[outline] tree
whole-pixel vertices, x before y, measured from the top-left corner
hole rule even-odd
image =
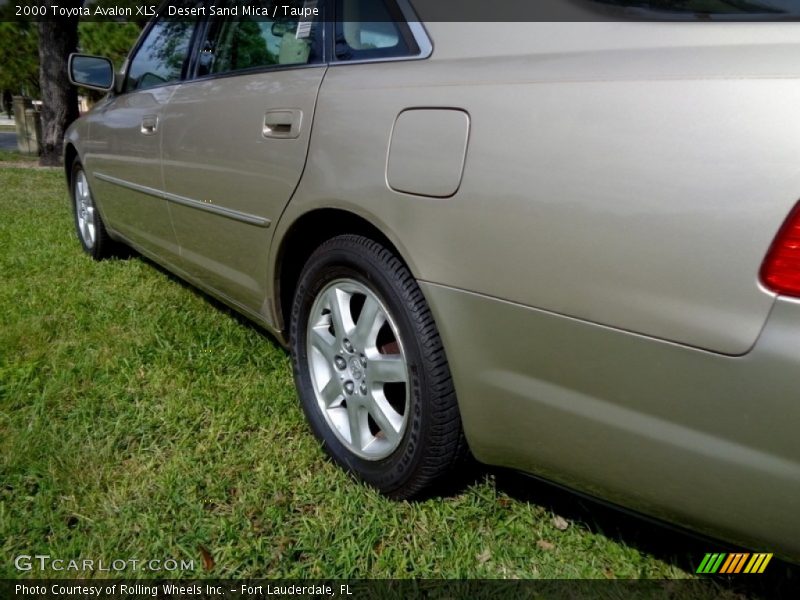
[[[118,71],[139,35],[150,18],[145,15],[138,15],[135,9],[141,6],[141,0],[88,0],[87,4],[92,12],[97,8],[130,9],[135,16],[127,17],[122,17],[118,20],[102,20],[82,21],[79,26],[79,46],[82,53],[106,57],[112,60]]]
[[[87,54],[102,56],[111,59],[117,69],[119,69],[138,36],[140,32],[140,26],[132,22],[104,21],[80,22],[79,29],[79,41],[80,51]]]
[[[61,17],[57,20],[44,20],[36,24],[26,21],[13,20],[10,6],[0,6],[0,80],[0,88],[43,99],[41,118],[42,131],[40,163],[44,165],[60,164],[64,132],[71,122],[78,117],[77,90],[68,82],[67,61],[70,53],[77,51],[79,34],[81,39],[80,50],[85,53],[106,56],[112,59],[116,66],[120,66],[146,21],[146,17],[135,17],[132,22],[94,21],[79,23],[77,17]],[[57,4],[63,9],[83,7],[84,0],[45,0],[41,3],[47,7]],[[95,0],[97,5],[136,6],[136,0]]]
[[[37,54],[38,42],[37,29],[35,25],[29,22],[0,21],[0,54],[3,58],[0,62],[0,89],[9,90],[15,94],[22,94],[35,97],[39,95],[39,67]]]
[[[66,129],[78,116],[78,103],[77,90],[70,84],[67,71],[67,61],[69,54],[77,50],[78,40],[78,16],[74,17],[61,17],[58,21],[44,20],[38,22],[40,75],[39,80],[43,102],[41,116],[40,164],[44,166],[55,166],[61,164],[63,140]],[[61,8],[80,8],[83,4],[83,0],[55,0]],[[49,8],[54,4],[54,0],[44,0],[43,4]]]

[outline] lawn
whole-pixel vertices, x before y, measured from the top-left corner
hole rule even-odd
[[[38,162],[38,157],[20,153],[16,151],[0,150],[0,166],[4,167],[12,165],[17,166],[32,166]]]
[[[288,354],[262,331],[139,257],[95,263],[83,255],[75,238],[61,171],[30,168],[0,168],[0,558],[0,578],[18,578],[12,558],[21,554],[111,560],[121,558],[194,560],[195,570],[168,574],[181,577],[388,578],[687,578],[705,553],[719,548],[586,502],[575,496],[504,473],[482,472],[463,490],[417,503],[391,502],[348,477],[325,458],[306,425],[295,395]],[[122,575],[141,577],[165,574],[127,570]],[[774,573],[790,569],[775,560]]]

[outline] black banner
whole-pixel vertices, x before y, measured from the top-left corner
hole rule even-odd
[[[422,22],[578,22],[634,20],[639,21],[771,21],[800,20],[800,0],[497,0],[411,0],[411,5]],[[0,20],[55,20],[76,17],[89,21],[137,21],[157,15],[168,18],[207,17],[224,14],[232,6],[237,8],[237,14],[257,15],[252,18],[278,18],[297,3],[290,0],[208,0],[204,3],[188,3],[183,0],[111,0],[0,0]],[[318,0],[313,3],[321,16],[325,7],[332,7],[335,3]],[[187,9],[188,4],[198,8]],[[265,13],[264,5],[270,5]]]
[[[338,600],[449,600],[466,599],[485,600],[550,599],[589,600],[608,598],[618,600],[699,599],[724,597],[732,592],[724,590],[714,579],[680,580],[475,580],[340,580],[316,581],[238,580],[116,580],[112,579],[74,580],[31,580],[0,580],[0,597],[10,600],[65,600],[116,599],[139,600],[155,599],[174,600],[275,600],[293,598],[308,598]]]

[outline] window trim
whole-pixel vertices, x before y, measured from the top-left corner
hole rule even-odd
[[[244,76],[267,72],[314,68],[376,63],[422,60],[429,58],[433,53],[434,45],[424,26],[408,0],[392,0],[404,19],[404,24],[420,50],[415,54],[370,58],[338,59],[335,54],[335,31],[339,21],[332,4],[333,0],[318,0],[322,9],[321,24],[321,60],[315,63],[291,65],[273,65],[200,76],[196,76],[202,42],[209,29],[212,17],[206,16],[196,20],[187,55],[179,80],[153,86],[145,89],[156,89],[168,86],[238,76]],[[122,69],[122,90],[113,95],[122,96],[142,90],[125,90],[129,77],[130,68],[143,43],[159,19],[156,17],[147,23],[125,60]],[[159,6],[159,14],[162,7],[168,4],[169,0],[164,0]],[[203,0],[202,5],[207,7],[210,0]]]
[[[162,88],[168,86],[181,84],[187,79],[190,66],[193,64],[198,34],[203,19],[195,19],[192,35],[190,37],[186,56],[182,65],[180,79],[152,86],[142,89],[134,89],[130,90],[126,89],[128,84],[131,67],[143,44],[156,24],[164,19],[161,15],[162,10],[170,1],[166,0],[159,5],[159,16],[152,19],[147,23],[132,49],[129,53],[124,63],[122,87],[121,91],[116,95],[121,96],[136,92]],[[208,0],[202,0],[198,5],[206,5]]]
[[[188,77],[179,83],[188,84],[199,82],[203,82],[234,77],[242,77],[256,74],[316,68],[326,68],[329,64],[323,60],[318,62],[301,64],[277,65],[263,66],[211,74],[200,76],[196,76]]]
[[[339,59],[335,51],[336,35],[340,22],[339,15],[334,12],[329,36],[328,51],[330,57],[328,65],[333,66],[421,60],[429,58],[433,52],[433,44],[425,28],[408,0],[385,0],[393,3],[405,21],[397,24],[408,29],[407,33],[412,37],[419,49],[417,53],[391,56],[363,58]]]
[[[197,35],[193,40],[190,65],[182,83],[190,83],[207,81],[231,77],[252,75],[261,73],[325,67],[329,65],[328,40],[328,29],[326,20],[328,0],[320,0],[322,12],[318,27],[320,31],[319,38],[321,58],[316,62],[297,64],[275,65],[265,65],[198,76],[197,70],[204,40],[211,28],[212,22],[215,17],[207,16],[201,20]]]

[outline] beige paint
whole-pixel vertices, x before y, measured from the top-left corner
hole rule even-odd
[[[796,510],[800,489],[800,446],[797,442],[797,391],[800,387],[800,302],[778,301],[771,319],[752,351],[746,357],[729,357],[635,335],[437,285],[422,284],[448,351],[463,420],[471,449],[479,460],[534,473],[646,514],[800,560],[800,522]],[[759,518],[751,518],[756,506]]]
[[[387,184],[393,191],[424,196],[444,198],[452,196],[458,191],[463,175],[469,135],[469,116],[465,111],[449,108],[415,108],[406,110],[399,115],[393,126],[387,163]]]
[[[169,193],[267,220],[269,227],[261,227],[175,203],[171,205],[177,238],[181,246],[181,266],[196,278],[254,311],[259,311],[267,293],[265,275],[268,269],[268,249],[276,222],[294,192],[304,168],[317,95],[326,67],[318,66],[231,77],[216,78],[179,85],[163,117],[164,189]],[[298,112],[296,136],[283,138],[264,137],[264,124],[266,114]]]
[[[468,440],[481,460],[535,472],[637,509],[740,542],[800,556],[796,510],[800,471],[797,440],[798,302],[777,299],[758,284],[758,269],[778,228],[800,197],[800,37],[795,23],[726,24],[627,23],[427,23],[436,50],[429,60],[285,70],[214,79],[112,98],[73,126],[67,136],[88,168],[94,194],[113,233],[282,336],[286,325],[273,312],[281,243],[296,221],[315,209],[337,208],[363,217],[385,234],[420,282],[438,323],[452,369]],[[297,137],[265,138],[265,114],[277,110],[303,113]],[[135,134],[143,115],[159,114],[162,137]],[[426,119],[442,107],[459,109],[443,119]],[[468,150],[463,153],[463,122],[469,116]],[[103,174],[128,182],[125,188],[97,178]],[[763,517],[751,520],[753,505]]]
[[[152,195],[113,183],[109,179],[128,182],[133,185],[156,190],[162,189],[163,181],[159,157],[161,138],[159,129],[163,108],[175,89],[169,86],[113,97],[99,104],[81,121],[91,132],[80,154],[90,177],[90,186],[95,196],[101,199],[102,213],[118,232],[144,249],[163,255],[167,261],[173,262],[179,254],[167,202]],[[153,122],[157,127],[151,136],[142,133],[143,123]]]
[[[793,25],[715,25],[710,29],[691,24],[581,24],[571,36],[569,26],[538,23],[523,26],[482,25],[484,33],[470,46],[476,26],[464,24],[464,38],[455,38],[456,26],[428,25],[437,49],[431,61],[332,67],[323,82],[307,172],[286,216],[286,226],[307,210],[332,205],[351,210],[383,225],[420,279],[471,290],[630,331],[734,355],[748,352],[764,324],[774,298],[758,286],[758,269],[777,228],[800,196],[800,122],[793,116],[800,99],[798,48],[784,42]],[[460,190],[448,201],[432,201],[392,191],[380,175],[392,123],[406,107],[422,105],[462,107],[471,118],[470,146]],[[523,47],[526,53],[493,57],[472,56],[505,32],[519,32],[503,47],[508,53]],[[758,44],[753,39],[758,26],[763,35]],[[551,40],[558,52],[542,47]]]

